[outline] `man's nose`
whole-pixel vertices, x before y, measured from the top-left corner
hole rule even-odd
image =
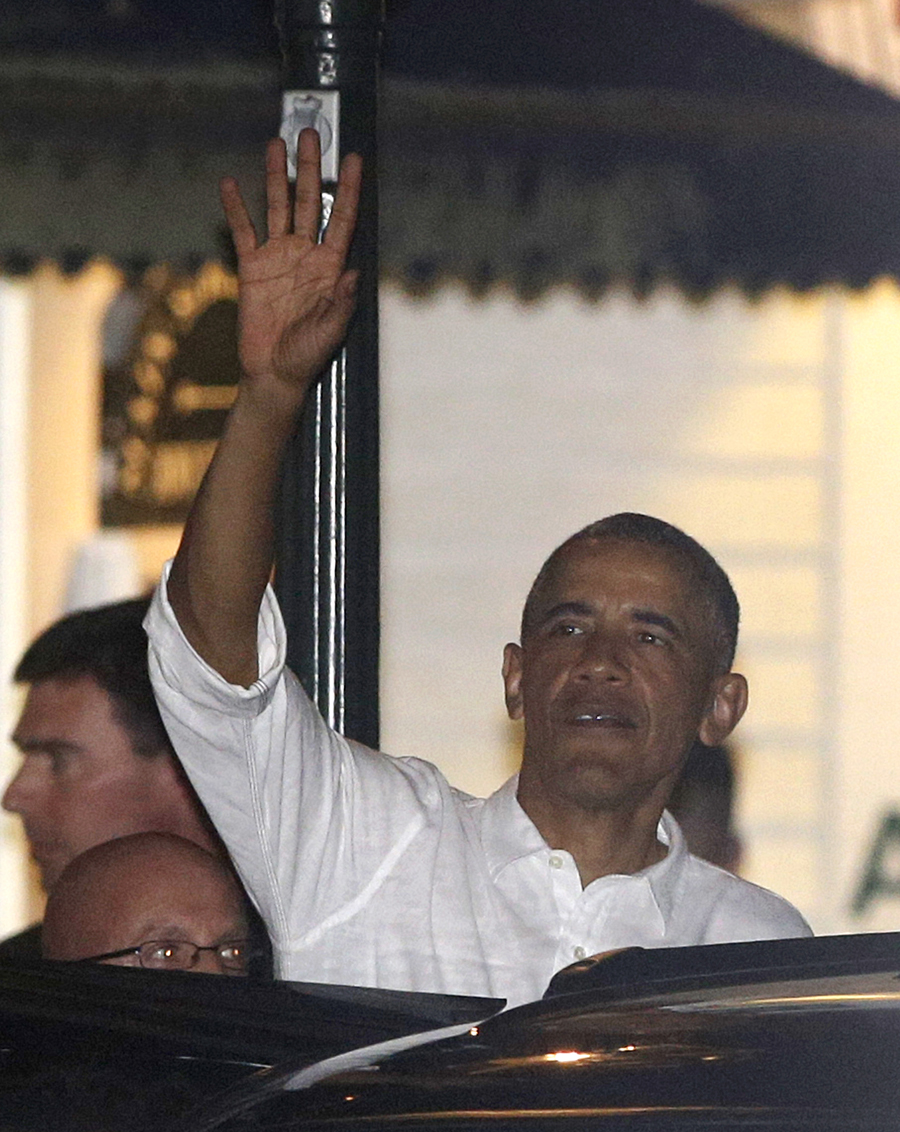
[[[215,950],[206,949],[198,951],[197,958],[193,966],[192,970],[202,973],[221,974],[226,973],[221,963],[219,956]]]
[[[594,680],[598,679],[615,682],[626,680],[628,673],[628,669],[621,646],[613,634],[598,632],[585,634],[583,647],[577,667],[577,677],[583,680]]]
[[[8,784],[0,801],[5,811],[20,814],[27,794],[25,768],[24,762],[17,772]]]
[[[33,757],[25,756],[17,772],[7,786],[2,797],[2,806],[6,811],[24,816],[33,809],[46,783],[42,777],[40,768]]]

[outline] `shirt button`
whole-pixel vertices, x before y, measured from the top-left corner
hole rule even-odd
[[[576,946],[573,950],[573,955],[576,960],[581,960],[585,958],[587,954],[586,949],[581,946]]]
[[[549,857],[549,864],[551,868],[558,869],[563,868],[563,857],[554,854]]]

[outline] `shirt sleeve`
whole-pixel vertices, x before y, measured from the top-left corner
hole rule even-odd
[[[288,952],[313,924],[338,916],[372,886],[398,846],[410,846],[439,803],[441,778],[433,766],[414,759],[394,759],[348,740],[329,728],[285,663],[286,634],[274,594],[268,588],[261,606],[258,627],[259,677],[249,689],[229,684],[197,654],[182,633],[166,596],[167,566],[146,620],[151,678],[163,720],[185,770],[229,850],[241,879],[259,907],[276,947]]]
[[[707,927],[707,938],[704,942],[732,942],[813,936],[812,929],[799,911],[784,898],[762,887],[730,874],[723,874],[719,898],[715,903]]]

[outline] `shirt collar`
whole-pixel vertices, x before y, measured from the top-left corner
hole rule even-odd
[[[537,828],[517,801],[518,775],[514,775],[485,801],[482,822],[482,840],[491,877],[495,881],[501,872],[516,861],[539,852],[549,852],[549,848]],[[688,857],[685,841],[676,821],[668,811],[663,811],[657,829],[657,837],[668,849],[666,857],[633,876],[646,884],[663,922],[663,931],[672,918],[678,881]]]
[[[669,924],[673,916],[676,892],[678,882],[688,858],[688,853],[685,841],[676,821],[668,811],[664,810],[657,827],[657,839],[668,847],[667,855],[660,861],[637,874],[646,878],[655,901],[665,925]]]
[[[481,836],[492,881],[506,868],[518,860],[549,848],[537,828],[517,801],[518,775],[514,775],[484,802]]]

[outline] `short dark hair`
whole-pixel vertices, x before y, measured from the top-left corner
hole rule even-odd
[[[730,670],[736,650],[740,612],[737,597],[726,573],[710,553],[694,539],[678,528],[662,520],[644,514],[624,512],[594,522],[572,535],[553,551],[541,568],[525,602],[521,625],[521,639],[523,643],[533,629],[537,605],[547,584],[561,560],[572,546],[580,542],[607,540],[650,545],[662,548],[677,555],[697,585],[701,597],[708,605],[719,641],[716,660],[723,672]]]
[[[26,650],[13,673],[15,682],[32,684],[49,679],[64,680],[90,676],[111,699],[114,717],[127,732],[136,753],[147,757],[174,752],[158,710],[149,677],[146,635],[142,624],[151,600],[146,597],[109,604],[75,613],[58,620],[36,638]]]

